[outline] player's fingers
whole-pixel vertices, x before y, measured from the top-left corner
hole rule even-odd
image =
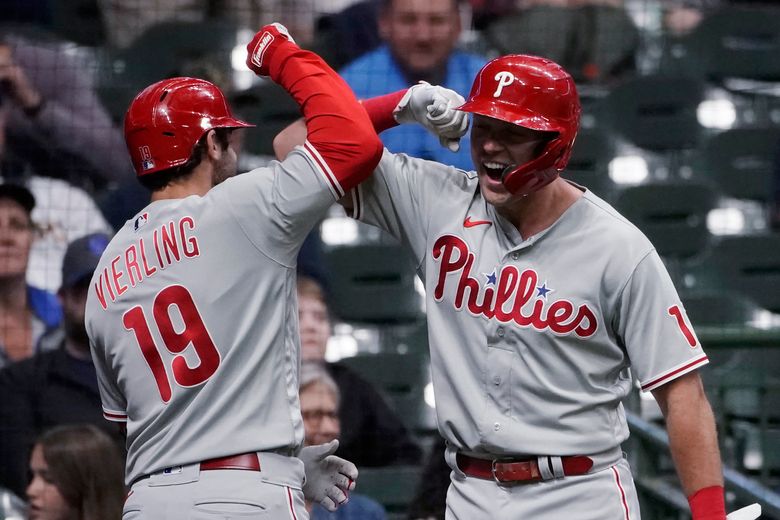
[[[328,458],[328,462],[336,471],[338,473],[354,481],[358,476],[358,469],[352,462],[334,455]]]
[[[332,500],[336,504],[343,504],[348,500],[348,496],[342,489],[337,486],[332,486],[327,488],[326,493],[327,497]]]
[[[349,477],[339,473],[332,476],[332,481],[335,485],[341,489],[346,492],[351,491],[355,486],[355,480]]]
[[[338,507],[338,503],[334,501],[329,497],[325,495],[319,502],[324,508],[330,512],[335,512]]]

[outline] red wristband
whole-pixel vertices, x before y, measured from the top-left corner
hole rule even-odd
[[[689,497],[688,500],[692,515],[692,520],[726,520],[726,515],[724,493],[724,488],[721,486],[710,486],[699,490]]]
[[[393,93],[367,99],[361,101],[373,125],[376,132],[378,133],[398,125],[398,123],[393,116],[393,111],[405,94],[408,89],[404,89]]]

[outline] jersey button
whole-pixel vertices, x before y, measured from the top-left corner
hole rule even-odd
[[[505,332],[503,327],[499,327],[497,330],[497,335],[500,337],[504,337],[505,333]]]
[[[518,260],[519,256],[519,254],[515,252],[511,254],[511,258],[514,260]]]
[[[499,431],[501,427],[499,423],[497,422],[495,423],[494,424],[494,429],[495,431]]]
[[[493,383],[498,386],[501,382],[501,380],[500,376],[495,376],[493,379]]]

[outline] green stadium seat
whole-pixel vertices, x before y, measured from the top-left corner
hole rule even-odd
[[[536,5],[524,9],[516,14],[500,17],[485,29],[486,40],[501,54],[521,53],[544,56],[560,64],[578,81],[596,81],[609,80],[633,71],[635,67],[635,55],[639,42],[639,31],[624,8],[605,5],[589,5],[576,8],[547,5]]]
[[[416,434],[427,435],[436,429],[435,411],[424,402],[424,387],[430,382],[429,359],[426,355],[412,354],[380,353],[377,354],[367,354],[344,358],[340,362],[358,373],[373,384],[388,400],[392,407],[410,430]]]
[[[301,117],[301,112],[297,104],[289,94],[280,86],[269,81],[238,93],[232,97],[232,106],[236,115],[246,121],[254,124],[257,126],[245,130],[244,149],[254,154],[274,156],[272,143],[275,136],[288,125]]]
[[[588,129],[583,128],[578,132],[567,168],[563,173],[563,177],[586,187],[602,198],[609,199],[616,187],[609,176],[609,164],[614,155],[614,146],[608,134],[597,127]]]
[[[697,80],[686,76],[666,75],[650,75],[633,78],[614,88],[607,96],[601,105],[602,117],[606,125],[625,139],[635,145],[646,150],[657,151],[683,150],[697,148],[703,131],[697,117],[697,108],[703,98],[704,84]]]
[[[739,128],[722,132],[707,139],[701,147],[696,165],[697,175],[715,181],[724,194],[734,198],[754,200],[766,203],[771,199],[773,191],[774,162],[780,140],[780,128]]]
[[[780,233],[724,236],[713,242],[707,253],[686,266],[686,278],[689,282],[689,286],[693,291],[703,287],[720,286],[743,295],[761,307],[775,313],[780,312]]]
[[[728,78],[738,78],[774,81],[780,80],[780,9],[776,6],[738,6],[723,4],[721,8],[705,18],[690,35],[680,40],[672,49],[672,53],[680,62],[676,67],[689,73],[698,73],[711,80],[718,81]]]
[[[388,520],[406,519],[406,511],[410,502],[415,495],[422,471],[422,466],[389,466],[378,468],[359,468],[359,474],[356,486],[355,492],[369,496],[384,506],[388,514]]]
[[[341,320],[386,325],[419,321],[423,317],[421,296],[415,290],[415,267],[408,254],[400,245],[369,243],[334,247],[325,251],[325,262],[330,278],[330,294],[333,311]]]
[[[708,186],[699,183],[675,181],[671,182],[655,182],[624,188],[617,194],[615,206],[622,214],[644,232],[654,245],[661,256],[681,259],[693,257],[703,251],[710,241],[710,233],[706,224],[706,218],[709,211],[714,208],[717,199],[715,194]]]

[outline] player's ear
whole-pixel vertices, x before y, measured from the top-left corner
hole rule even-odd
[[[222,144],[218,138],[214,129],[212,129],[207,132],[206,137],[206,147],[205,151],[209,158],[216,160],[220,159],[224,151]]]

